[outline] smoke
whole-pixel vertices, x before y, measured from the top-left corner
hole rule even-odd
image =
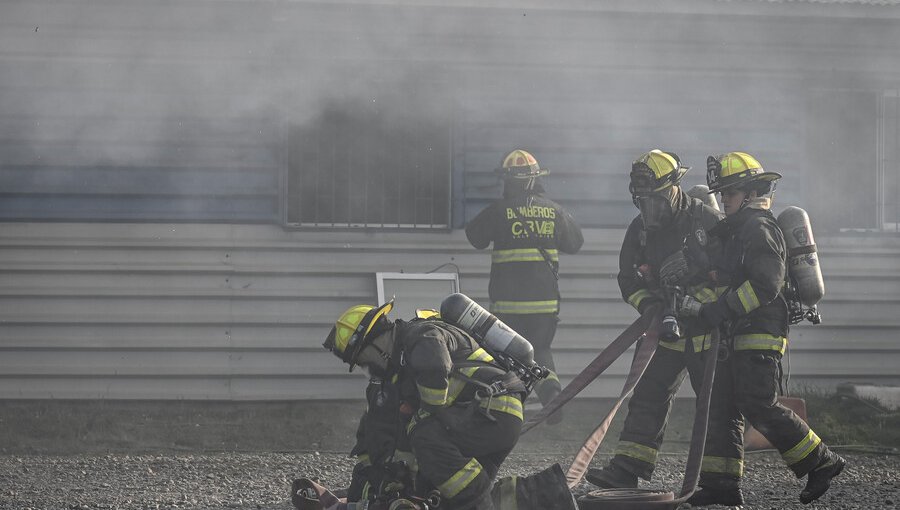
[[[654,147],[675,152],[693,169],[684,180],[688,186],[704,182],[706,155],[738,150],[750,152],[768,168],[784,173],[775,207],[793,204],[811,209],[818,230],[875,225],[876,150],[878,97],[895,83],[900,41],[896,7],[790,2],[689,2],[642,7],[625,3],[594,4],[574,1],[550,8],[539,2],[522,9],[500,1],[485,7],[452,3],[327,3],[276,1],[109,2],[100,0],[75,4],[35,1],[6,2],[2,8],[0,116],[7,141],[0,150],[16,186],[137,193],[149,186],[180,197],[170,215],[223,215],[215,202],[230,193],[275,194],[278,171],[302,133],[318,133],[337,117],[375,129],[374,139],[397,145],[417,133],[450,131],[455,161],[465,172],[468,217],[495,192],[491,172],[504,152],[515,147],[530,148],[550,171],[549,192],[591,224],[623,225],[635,212],[627,196],[627,172],[635,156]],[[825,183],[830,180],[869,189],[841,202]],[[268,217],[250,202],[230,212],[250,221]],[[896,158],[898,143],[890,139],[882,152]],[[866,200],[872,207],[848,206]]]

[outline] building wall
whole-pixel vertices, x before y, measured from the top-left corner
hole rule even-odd
[[[461,231],[442,234],[331,233],[291,232],[264,225],[1,223],[0,236],[0,398],[269,400],[358,398],[366,382],[359,370],[349,375],[347,367],[320,346],[336,317],[351,305],[376,302],[375,271],[425,272],[450,261],[459,267],[461,289],[486,305],[489,254],[471,249]],[[832,387],[845,381],[900,384],[900,320],[896,313],[900,300],[899,240],[858,237],[819,238],[828,291],[820,307],[824,323],[792,328],[790,353],[785,363],[793,390],[806,386]],[[565,384],[636,316],[619,296],[615,276],[621,229],[589,229],[582,253],[561,259],[562,319],[554,346],[559,374]],[[617,397],[627,371],[627,355],[584,392],[585,396]]]
[[[563,260],[563,309],[558,341],[560,371],[565,381],[634,317],[614,286],[616,255],[625,223],[636,213],[626,192],[632,158],[653,146],[675,151],[692,167],[685,183],[703,183],[705,156],[741,148],[759,157],[766,167],[785,173],[776,203],[807,207],[815,222],[830,292],[822,306],[825,324],[794,328],[790,361],[793,384],[834,384],[845,380],[896,381],[900,247],[892,236],[841,236],[840,227],[879,228],[877,196],[894,197],[877,169],[898,172],[879,148],[879,98],[900,86],[900,7],[882,5],[705,1],[515,2],[397,2],[213,1],[13,0],[0,4],[0,383],[3,398],[129,398],[242,399],[341,398],[357,395],[363,376],[347,374],[319,345],[332,320],[350,304],[375,301],[375,271],[426,271],[449,261],[461,267],[462,289],[485,301],[489,256],[470,249],[459,228],[500,191],[492,171],[506,150],[524,145],[550,170],[549,195],[571,209],[588,229],[586,250]],[[383,131],[394,132],[399,118],[451,126],[452,230],[443,233],[282,229],[295,194],[288,193],[293,171],[307,163],[293,153],[290,135],[296,127],[315,129],[324,111],[353,117],[362,108],[383,112]],[[588,394],[614,396],[625,368],[620,362]]]

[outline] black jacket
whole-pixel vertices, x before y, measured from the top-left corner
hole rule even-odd
[[[689,278],[682,286],[702,302],[713,301],[715,297],[710,280],[709,272],[712,268],[713,260],[721,256],[721,242],[708,234],[708,230],[716,225],[722,217],[720,212],[703,204],[700,200],[689,197],[681,191],[672,225],[656,231],[645,231],[639,214],[628,227],[620,252],[618,282],[623,299],[642,313],[650,305],[662,301],[659,272],[664,260],[679,251],[684,250],[691,270]],[[645,265],[648,277],[641,276],[637,271]]]
[[[728,286],[728,290],[719,298],[717,305],[724,309],[731,322],[731,332],[736,340],[735,349],[744,350],[779,350],[783,352],[785,342],[770,340],[786,337],[788,332],[788,309],[782,294],[786,273],[786,248],[783,233],[769,210],[745,208],[724,220],[711,231],[712,235],[721,239],[724,244],[724,255],[717,269],[719,280]]]
[[[558,309],[558,251],[574,255],[581,247],[584,241],[581,230],[570,214],[555,202],[542,196],[539,192],[522,192],[496,201],[479,213],[466,227],[467,238],[475,248],[483,249],[493,242],[489,295],[494,313],[556,313]]]

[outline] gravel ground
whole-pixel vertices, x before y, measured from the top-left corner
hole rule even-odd
[[[335,452],[311,452],[307,453],[243,453],[116,455],[0,455],[0,508],[13,510],[38,509],[176,509],[223,508],[291,510],[288,494],[291,481],[301,476],[317,479],[331,487],[347,485],[353,460]],[[762,452],[748,455],[745,487],[746,509],[790,509],[794,508],[863,509],[900,508],[900,456],[842,451],[850,464],[825,496],[813,505],[803,506],[796,498],[803,484],[786,470],[775,452]],[[556,461],[566,466],[570,458],[548,453],[513,453],[500,474],[529,474]],[[654,481],[645,486],[670,490],[680,486],[684,454],[663,455]],[[575,493],[584,493],[592,488],[584,483]],[[594,462],[603,465],[609,456],[601,455]]]

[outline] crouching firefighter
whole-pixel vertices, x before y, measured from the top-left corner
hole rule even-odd
[[[499,364],[467,331],[440,319],[437,313],[423,314],[410,321],[390,320],[386,317],[393,305],[392,301],[379,307],[360,305],[352,307],[340,316],[323,345],[353,369],[357,364],[367,370],[372,380],[367,391],[368,409],[361,423],[360,442],[353,451],[361,456],[348,497],[385,502],[384,491],[394,492],[411,501],[421,501],[420,508],[492,510],[491,486],[500,466],[517,442],[523,420],[522,402],[529,390],[516,374]],[[398,490],[396,476],[387,476],[391,483],[384,484],[384,470],[367,468],[366,459],[371,466],[395,465],[406,444],[412,453],[404,463],[414,475],[408,477],[413,486]],[[395,436],[374,433],[376,427],[385,431],[391,421],[395,426]]]

